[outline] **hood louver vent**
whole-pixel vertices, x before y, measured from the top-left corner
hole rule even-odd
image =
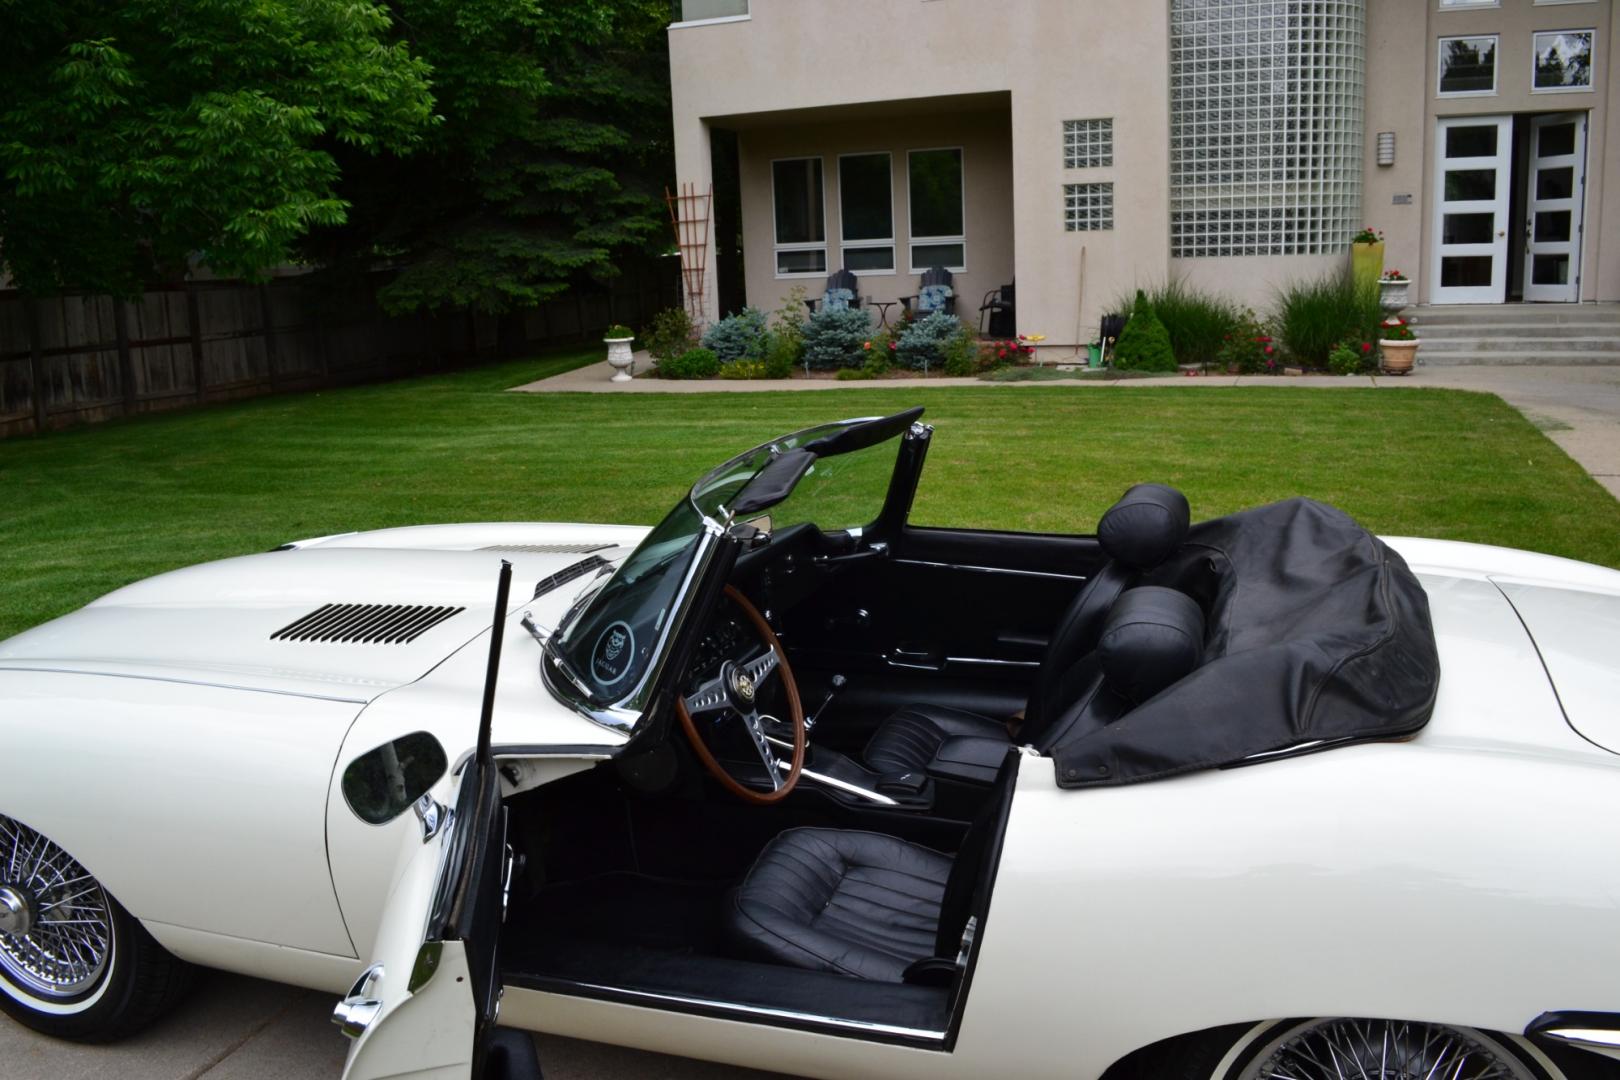
[[[556,573],[540,580],[537,584],[533,598],[536,599],[564,584],[612,564],[599,556],[593,556],[571,565]]]
[[[407,644],[440,623],[464,611],[463,607],[418,605],[327,604],[271,635],[271,640],[282,641],[344,643],[349,644]]]

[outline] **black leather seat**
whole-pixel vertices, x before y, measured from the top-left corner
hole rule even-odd
[[[880,833],[799,827],[781,834],[766,848],[735,893],[729,917],[730,933],[739,950],[753,957],[791,966],[885,981],[901,981],[907,966],[934,953],[942,905],[953,862],[951,857]]]
[[[1179,491],[1161,484],[1134,485],[1102,516],[1097,529],[1098,541],[1109,560],[1085,585],[1062,617],[1042,660],[1019,731],[1019,741],[1044,749],[1064,733],[1056,728],[1063,717],[1072,717],[1077,700],[1098,693],[1100,669],[1094,654],[1110,611],[1123,593],[1180,547],[1191,523],[1188,502]],[[1012,742],[1007,722],[946,706],[919,703],[900,710],[886,719],[868,742],[863,755],[868,767],[891,776],[924,769],[948,739],[964,736]]]

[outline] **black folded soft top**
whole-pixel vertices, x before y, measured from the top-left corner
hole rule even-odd
[[[1362,741],[1406,736],[1420,729],[1431,716],[1439,680],[1438,655],[1425,590],[1400,556],[1342,512],[1310,499],[1293,499],[1197,524],[1180,549],[1142,582],[1184,590],[1203,605],[1208,624],[1204,661],[1197,669],[1116,721],[1053,749],[1060,787],[1081,787],[1130,783]]]

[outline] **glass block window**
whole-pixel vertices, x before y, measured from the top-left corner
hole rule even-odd
[[[1113,166],[1113,119],[1064,120],[1064,167],[1070,169]]]
[[[1343,251],[1360,221],[1365,62],[1365,0],[1171,0],[1171,254],[1176,257],[1317,254]]]
[[[1114,229],[1114,184],[1110,182],[1102,183],[1064,184],[1066,231],[1093,231]]]

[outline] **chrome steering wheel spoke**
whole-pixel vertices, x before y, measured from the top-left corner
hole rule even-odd
[[[695,717],[702,714],[723,710],[730,707],[730,702],[726,672],[721,674],[703,684],[683,700],[689,714]]]
[[[750,681],[756,693],[777,669],[780,663],[778,655],[774,648],[768,647],[760,656],[739,665],[739,669]]]
[[[764,730],[760,714],[756,710],[745,714],[739,714],[748,733],[754,744],[772,786],[772,791],[779,791],[783,784],[777,759]]]

